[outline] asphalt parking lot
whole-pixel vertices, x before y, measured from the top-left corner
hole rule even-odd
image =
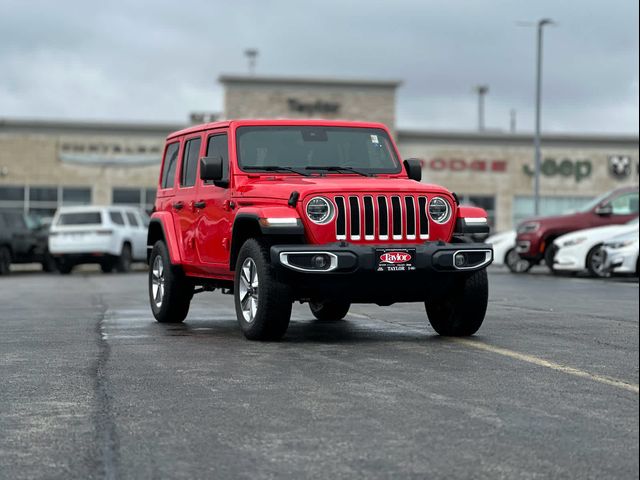
[[[109,275],[82,273],[62,277],[23,272],[0,278],[0,478],[598,478],[638,478],[639,394],[638,280],[605,281],[580,278],[556,278],[541,274],[515,276],[494,268],[490,274],[490,305],[485,323],[476,337],[456,340],[438,337],[429,326],[422,305],[354,306],[345,321],[326,323],[314,321],[306,306],[297,306],[286,339],[277,343],[246,342],[236,324],[231,297],[216,293],[197,295],[185,325],[155,324],[147,306],[145,274]]]

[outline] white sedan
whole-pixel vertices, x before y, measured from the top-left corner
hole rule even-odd
[[[638,232],[638,217],[626,224],[620,225],[612,225],[575,231],[561,236],[554,240],[555,255],[554,260],[554,271],[577,272],[587,270],[591,276],[598,277],[608,276],[608,272],[605,268],[602,247],[603,243],[615,236],[632,232]]]
[[[604,261],[604,267],[607,272],[625,274],[634,274],[638,277],[639,239],[639,233],[637,229],[635,231],[617,236],[605,242],[602,248]]]
[[[512,273],[523,273],[528,271],[532,266],[530,262],[521,258],[515,250],[516,244],[516,238],[517,232],[514,230],[500,233],[492,235],[485,240],[485,243],[492,245],[494,250],[494,265],[506,265]]]

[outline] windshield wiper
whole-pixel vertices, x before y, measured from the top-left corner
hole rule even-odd
[[[265,171],[280,172],[289,172],[298,174],[304,176],[310,176],[310,174],[298,170],[290,167],[282,166],[275,166],[271,165],[269,166],[243,166],[242,169],[247,170]]]
[[[333,172],[344,172],[353,173],[364,176],[369,177],[374,176],[373,174],[369,173],[347,166],[307,166],[304,170],[317,170]]]

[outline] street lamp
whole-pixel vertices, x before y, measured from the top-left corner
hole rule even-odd
[[[484,96],[488,93],[489,89],[489,85],[477,85],[474,90],[478,95],[478,131],[484,131],[485,127],[484,116]]]
[[[254,48],[249,48],[244,51],[244,53],[248,60],[249,72],[251,76],[255,73],[255,69],[256,59],[258,55],[258,50]]]
[[[539,215],[540,193],[539,194],[540,184],[541,156],[541,141],[540,137],[541,123],[542,67],[543,26],[547,25],[553,25],[553,20],[546,18],[537,21],[537,55],[536,78],[535,109],[535,122],[534,145],[534,163],[535,167],[534,178],[534,194],[535,216]]]

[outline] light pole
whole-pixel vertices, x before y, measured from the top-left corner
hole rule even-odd
[[[539,215],[540,192],[539,194],[540,184],[541,156],[541,142],[540,138],[541,120],[542,71],[542,62],[543,30],[543,26],[554,24],[551,19],[545,18],[537,21],[537,56],[536,79],[535,108],[535,122],[534,145],[534,194],[535,216]]]
[[[256,57],[257,59],[258,54],[258,50],[253,48],[249,48],[244,51],[244,53],[248,60],[249,72],[250,75],[254,75],[255,71]]]
[[[488,93],[489,89],[489,85],[477,85],[474,90],[478,95],[478,131],[484,131],[485,127],[484,116],[484,96]]]

